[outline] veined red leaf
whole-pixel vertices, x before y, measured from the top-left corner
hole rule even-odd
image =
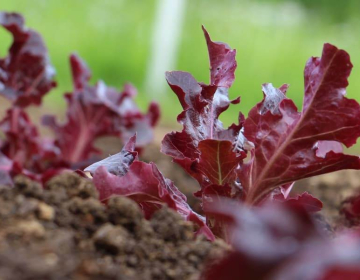
[[[305,97],[302,111],[298,112],[293,102],[285,97],[281,91],[268,84],[263,85],[265,99],[251,110],[244,124],[244,135],[249,141],[253,142],[255,147],[251,154],[251,160],[239,171],[238,175],[243,186],[247,192],[247,200],[251,203],[257,203],[278,186],[304,178],[344,169],[360,169],[360,158],[356,156],[344,155],[338,145],[343,144],[348,147],[355,143],[360,134],[360,106],[356,101],[344,97],[352,65],[347,53],[329,44],[325,44],[321,58],[311,58],[308,62],[305,69]]]
[[[343,169],[360,169],[360,157],[343,154],[343,146],[349,147],[355,143],[360,134],[360,105],[354,100],[346,99],[345,94],[352,65],[348,53],[329,44],[325,44],[321,58],[311,58],[305,68],[305,93],[303,109],[299,112],[294,103],[285,96],[288,89],[287,83],[277,89],[270,84],[263,84],[264,100],[251,110],[247,119],[240,112],[237,124],[224,129],[219,119],[220,114],[227,109],[231,103],[239,103],[239,98],[231,102],[228,97],[228,88],[232,85],[236,66],[235,51],[225,44],[212,42],[208,33],[204,30],[209,52],[210,66],[210,85],[199,84],[189,73],[179,72],[170,72],[165,75],[169,84],[178,97],[183,109],[178,118],[178,122],[184,126],[182,131],[167,134],[162,143],[162,152],[168,155],[194,178],[199,182],[201,189],[195,195],[203,198],[203,205],[207,204],[208,195],[224,196],[239,200],[244,200],[249,204],[260,204],[280,190],[287,203],[303,205],[311,212],[321,209],[321,202],[307,194],[294,198],[287,198],[293,185],[297,180]],[[209,217],[208,223],[214,224]],[[244,153],[248,153],[246,161]]]
[[[236,181],[236,175],[234,171],[238,166],[244,157],[240,155],[233,151],[234,148],[232,143],[226,140],[222,141],[209,139],[199,142],[198,148],[200,152],[199,160],[197,169],[208,178],[211,184],[222,185]],[[244,153],[245,157],[247,155]]]

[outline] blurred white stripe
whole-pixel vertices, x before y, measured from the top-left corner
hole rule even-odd
[[[152,44],[152,48],[148,64],[145,82],[147,93],[153,96],[160,96],[165,92],[167,85],[165,81],[164,74],[165,71],[174,70],[178,54],[178,50],[184,17],[184,13],[186,4],[186,0],[158,0],[153,31]]]

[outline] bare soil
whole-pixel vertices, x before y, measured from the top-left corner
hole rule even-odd
[[[205,263],[217,258],[224,252],[226,245],[220,241],[211,243],[202,238],[195,238],[193,234],[193,225],[185,221],[175,212],[167,208],[157,211],[149,221],[144,219],[138,205],[125,197],[115,196],[105,205],[98,200],[98,194],[91,182],[73,173],[66,173],[52,179],[44,189],[38,184],[24,177],[16,177],[14,188],[0,188],[0,280],[45,279],[176,279],[198,279],[201,270]]]

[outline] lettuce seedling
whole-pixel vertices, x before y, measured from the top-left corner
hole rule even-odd
[[[219,119],[219,115],[228,109],[229,105],[240,102],[238,98],[230,102],[228,91],[234,80],[234,74],[237,64],[235,58],[236,51],[225,44],[212,41],[204,27],[203,29],[208,48],[210,63],[210,84],[198,83],[190,73],[177,71],[165,73],[167,81],[184,109],[178,116],[178,122],[183,125],[183,131],[169,133],[164,137],[161,150],[199,182],[201,189],[195,194],[206,204],[210,196],[222,196],[245,202],[250,205],[259,205],[268,199],[281,194],[286,200],[294,182],[300,179],[344,169],[360,169],[360,157],[343,154],[343,145],[351,147],[360,135],[360,106],[355,100],[347,99],[345,95],[352,66],[348,53],[329,44],[324,45],[321,58],[313,57],[307,62],[304,73],[305,79],[305,89],[303,107],[300,113],[293,101],[286,97],[287,85],[276,88],[270,83],[262,85],[264,97],[262,101],[250,110],[247,119],[240,113],[236,123],[225,129]],[[319,201],[307,195],[299,200],[320,207]],[[221,235],[221,226],[217,226],[215,221],[208,218],[208,223],[217,235]]]

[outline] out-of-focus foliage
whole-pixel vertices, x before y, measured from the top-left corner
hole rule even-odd
[[[291,1],[279,0],[266,1],[234,0],[202,0],[192,1],[188,0],[177,59],[177,63],[172,70],[183,70],[193,73],[196,79],[208,82],[209,77],[205,74],[204,67],[208,67],[208,60],[202,35],[201,24],[205,25],[214,40],[228,42],[231,47],[237,49],[238,57],[238,68],[235,74],[237,78],[230,92],[230,98],[240,95],[244,97],[242,102],[224,114],[223,118],[227,124],[240,109],[245,113],[256,103],[262,100],[261,83],[271,82],[276,86],[286,83],[290,84],[288,95],[295,100],[297,105],[301,105],[303,93],[303,82],[302,73],[305,61],[312,55],[320,55],[323,43],[328,42],[348,51],[355,66],[352,75],[348,89],[348,97],[360,98],[360,37],[360,2],[355,0],[340,1],[332,0],[295,0]],[[153,25],[156,15],[156,0],[86,0],[64,0],[60,1],[32,0],[1,0],[1,10],[22,12],[27,20],[27,25],[39,31],[43,36],[56,69],[59,88],[47,101],[48,105],[57,108],[63,103],[61,96],[63,92],[72,90],[67,56],[73,51],[77,51],[88,63],[93,70],[93,82],[101,77],[108,83],[120,88],[124,82],[130,81],[139,88],[139,102],[145,107],[149,100],[156,98],[157,92],[149,92],[144,83],[148,64],[151,53],[151,39],[153,35]],[[175,97],[169,90],[159,97],[165,117],[162,122],[175,123],[175,118],[181,109]],[[5,55],[5,50],[10,42],[10,37],[1,30],[0,37],[0,56]]]

